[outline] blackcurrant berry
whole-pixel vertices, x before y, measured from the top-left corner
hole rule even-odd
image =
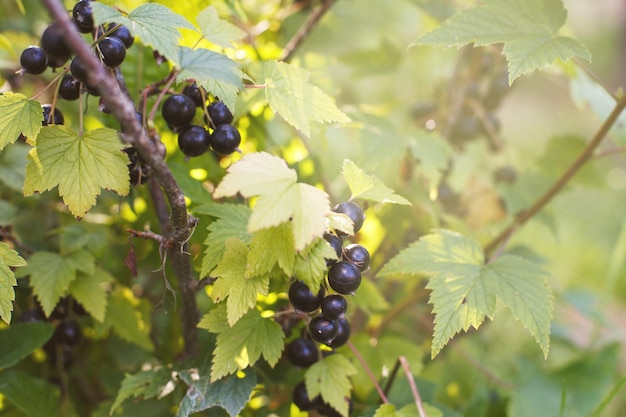
[[[201,107],[204,106],[204,99],[201,91],[199,87],[194,83],[185,86],[182,93],[189,97],[193,100],[197,107]]]
[[[178,145],[181,151],[188,157],[194,157],[203,154],[209,147],[210,134],[204,127],[197,125],[189,125],[181,130],[178,136]]]
[[[73,320],[64,320],[59,324],[55,330],[53,337],[56,342],[62,344],[69,346],[73,346],[79,343],[81,339],[82,334],[79,326],[77,322]]]
[[[302,411],[309,411],[313,409],[318,406],[321,402],[319,397],[313,398],[315,399],[310,399],[304,381],[302,381],[294,388],[293,395],[293,403]]]
[[[340,261],[331,266],[328,273],[328,282],[332,289],[341,294],[351,294],[355,292],[359,286],[361,281],[361,272],[357,266],[347,261]]]
[[[343,239],[331,233],[325,232],[323,237],[331,246],[334,249],[338,259],[326,259],[327,266],[329,266],[341,259],[343,246]]]
[[[74,21],[80,32],[85,33],[90,33],[93,29],[94,22],[93,19],[93,13],[91,5],[91,1],[87,0],[82,0],[74,5],[72,13]]]
[[[295,309],[301,312],[311,312],[318,309],[324,297],[324,289],[320,286],[318,293],[313,293],[305,283],[301,281],[294,281],[290,286],[288,293],[289,300]]]
[[[42,310],[37,308],[31,308],[33,309],[24,310],[19,317],[19,321],[24,323],[39,322],[45,321],[45,316]]]
[[[190,124],[194,117],[195,116],[196,106],[191,98],[182,94],[172,94],[163,102],[162,111],[163,118],[169,125],[177,127],[184,127]]]
[[[334,320],[344,317],[345,313],[347,309],[347,303],[346,298],[339,294],[330,294],[323,299],[321,305],[322,314],[328,318]]]
[[[80,82],[71,75],[67,73],[60,82],[58,92],[61,97],[66,100],[70,101],[78,99],[80,92]]]
[[[354,264],[362,271],[366,271],[369,267],[370,263],[370,255],[366,248],[361,245],[357,244],[349,244],[344,250],[344,260]]]
[[[64,117],[61,111],[55,106],[53,114],[51,118],[52,108],[51,104],[42,104],[42,108],[44,120],[43,120],[41,125],[46,126],[49,124],[64,125]]]
[[[71,62],[70,67],[71,74],[75,77],[74,78],[83,83],[87,82],[88,71],[87,68],[79,57],[75,57]]]
[[[338,330],[337,326],[335,321],[328,318],[323,315],[318,315],[313,317],[309,323],[308,327],[310,336],[313,340],[324,344],[328,344],[336,337]]]
[[[101,54],[103,63],[109,67],[115,67],[120,65],[124,60],[126,56],[126,49],[122,41],[115,37],[107,37],[98,42],[98,48]]]
[[[126,48],[127,49],[132,46],[134,42],[134,38],[127,27],[121,24],[116,30],[108,35],[111,37],[115,37],[121,40]],[[114,23],[110,23],[112,24],[107,25],[105,30],[108,31],[117,25]]]
[[[236,151],[241,141],[241,137],[238,131],[234,126],[227,124],[222,124],[217,126],[211,135],[211,148],[219,154],[224,155],[230,154]]]
[[[48,56],[50,61],[52,56],[63,63],[71,56],[71,50],[64,41],[62,28],[56,24],[52,24],[46,28],[41,37],[41,47]]]
[[[73,359],[72,350],[71,346],[64,344],[57,344],[52,342],[53,338],[44,345],[44,350],[47,354],[48,359],[51,366],[56,368],[60,362],[62,368],[67,370],[71,367],[73,363]]]
[[[98,86],[92,86],[88,84],[85,84],[85,87],[88,93],[93,96],[98,97],[102,95]]]
[[[327,417],[342,417],[344,416],[340,413],[334,408],[329,404],[324,402],[321,402],[315,406],[316,411],[321,415]]]
[[[336,320],[337,333],[335,337],[328,345],[333,348],[337,348],[343,345],[348,341],[350,334],[350,330],[351,330],[349,322],[344,318],[339,318],[341,319]]]
[[[319,359],[319,353],[316,344],[311,340],[304,338],[298,338],[289,343],[287,350],[287,356],[289,360],[293,365],[301,367],[308,367],[314,363]]]
[[[131,185],[136,186],[144,184],[149,178],[147,171],[141,162],[135,161],[128,165],[130,181]]]
[[[363,224],[365,217],[362,208],[357,204],[351,201],[347,201],[339,204],[335,206],[333,210],[334,212],[346,214],[352,221],[354,226],[354,233],[358,232],[361,228]]]
[[[23,51],[20,58],[20,63],[25,72],[31,74],[40,74],[45,71],[48,65],[48,58],[45,52],[40,47],[34,46],[30,46]]]
[[[225,104],[221,101],[214,101],[208,105],[207,110],[209,117],[210,117],[212,126],[216,127],[222,124],[230,124],[233,120],[233,116],[231,112]]]
[[[509,165],[505,165],[497,169],[494,174],[494,181],[497,183],[506,183],[510,184],[516,181],[517,176],[517,172],[514,167]]]

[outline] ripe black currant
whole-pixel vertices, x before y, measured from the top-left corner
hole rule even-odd
[[[182,94],[173,94],[163,101],[162,112],[163,117],[168,124],[175,127],[184,127],[190,124],[194,117],[195,116],[196,106],[191,98]]]
[[[55,57],[55,63],[61,62],[61,66],[71,55],[71,51],[65,42],[62,28],[56,24],[52,24],[46,28],[41,37],[41,46],[45,53],[48,55],[49,61],[53,61],[52,57]]]
[[[341,259],[343,246],[343,239],[329,232],[325,232],[323,237],[331,246],[334,249],[338,259],[326,259],[327,266],[329,266]]]
[[[314,363],[319,359],[319,353],[316,344],[311,340],[304,338],[296,338],[287,347],[287,356],[289,360],[293,365],[301,367],[308,367]]]
[[[87,75],[88,73],[87,68],[79,57],[75,57],[71,62],[70,67],[71,74],[79,81],[83,83],[87,83]]]
[[[215,127],[222,124],[230,124],[233,120],[233,116],[231,112],[225,104],[221,101],[214,101],[209,104],[207,108],[207,112],[211,120],[211,125]]]
[[[78,99],[80,92],[80,82],[71,75],[67,73],[60,82],[58,92],[61,97],[66,100],[70,101]]]
[[[53,337],[56,342],[62,344],[69,346],[73,346],[79,343],[81,339],[82,334],[79,326],[77,322],[73,320],[67,320],[62,321],[55,330]]]
[[[354,264],[362,271],[366,271],[369,267],[370,263],[370,254],[364,246],[357,244],[349,244],[344,250],[344,260]]]
[[[93,29],[94,22],[93,19],[93,13],[90,0],[82,0],[74,5],[72,13],[74,22],[78,28],[81,33],[90,33]]]
[[[361,281],[361,272],[357,266],[347,261],[340,261],[331,266],[328,273],[328,282],[332,289],[341,294],[351,294],[355,292],[359,286]]]
[[[88,84],[85,84],[85,87],[87,91],[90,95],[98,97],[102,95],[98,86],[92,86]]]
[[[45,321],[45,316],[42,310],[38,308],[31,308],[23,311],[19,317],[19,321],[25,323],[36,322],[40,322]]]
[[[318,293],[313,293],[305,283],[301,281],[294,281],[290,286],[288,293],[289,300],[295,309],[301,312],[311,312],[318,309],[324,297],[324,289],[320,286]]]
[[[337,348],[343,345],[348,341],[350,334],[350,330],[351,330],[349,322],[344,318],[339,318],[341,319],[336,320],[337,333],[335,338],[327,345],[333,348]]]
[[[334,320],[344,317],[345,313],[347,309],[347,300],[342,295],[338,294],[330,294],[323,299],[321,305],[322,314],[328,318]]]
[[[334,212],[346,214],[352,221],[354,226],[354,233],[358,232],[361,228],[363,224],[365,217],[362,208],[357,204],[351,201],[347,201],[339,204],[335,206],[333,210]]]
[[[319,397],[313,398],[315,399],[310,399],[304,381],[302,381],[294,388],[293,395],[293,403],[302,411],[309,411],[317,407],[317,405],[321,403]]]
[[[239,132],[234,126],[227,124],[219,124],[211,134],[211,148],[219,154],[224,155],[230,154],[236,151],[241,141],[241,137]]]
[[[108,35],[111,37],[115,37],[121,40],[126,48],[127,49],[132,46],[134,42],[134,38],[127,27],[121,24],[116,30]],[[106,26],[105,31],[108,31],[114,28],[116,25],[115,23],[111,23]]]
[[[126,49],[122,41],[115,37],[106,37],[98,43],[98,48],[100,51],[104,65],[111,67],[115,67],[121,64],[124,60],[126,56]]]
[[[197,107],[201,107],[204,106],[204,99],[201,91],[199,87],[194,83],[185,86],[182,93],[189,97],[193,100]]]
[[[194,157],[203,154],[209,147],[210,134],[204,127],[197,125],[189,125],[181,130],[178,136],[178,145],[181,151],[188,157]]]
[[[312,318],[309,323],[308,327],[310,336],[313,340],[324,344],[328,344],[336,337],[338,330],[337,326],[335,321],[328,318],[323,315],[317,315]]]
[[[40,74],[45,71],[48,65],[48,58],[45,52],[40,47],[34,46],[30,46],[23,51],[20,58],[20,63],[25,72],[31,74]]]
[[[64,125],[64,117],[61,111],[55,106],[54,111],[51,118],[52,108],[52,104],[42,104],[42,108],[44,120],[43,120],[41,125],[46,126],[49,124]]]

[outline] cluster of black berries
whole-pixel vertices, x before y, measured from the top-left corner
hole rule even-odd
[[[72,366],[73,362],[73,349],[79,344],[82,339],[82,334],[79,323],[75,318],[86,315],[86,312],[81,304],[69,297],[61,299],[47,320],[40,306],[23,311],[19,318],[21,322],[39,322],[46,321],[55,325],[55,330],[52,336],[45,344],[43,348],[46,353],[49,364],[55,369],[59,369],[59,366],[66,370]]]
[[[321,353],[317,346],[316,342],[334,349],[343,345],[348,341],[350,334],[350,325],[345,316],[348,305],[345,295],[353,295],[360,285],[362,272],[369,269],[370,255],[366,248],[359,244],[354,243],[344,246],[344,239],[347,235],[340,232],[326,232],[324,238],[336,252],[338,259],[326,260],[329,267],[326,283],[321,285],[318,291],[314,293],[304,282],[296,280],[290,286],[288,294],[290,302],[296,311],[310,314],[306,335],[296,338],[288,344],[286,351],[289,360],[294,366],[307,367],[318,361]],[[306,391],[306,388],[302,382],[294,391],[293,396],[294,403],[302,410],[306,411],[314,409],[326,416],[340,415],[334,409],[318,398],[310,399]],[[336,205],[332,211],[346,214],[352,221],[355,234],[362,226],[365,218],[362,208],[356,203],[349,201]]]
[[[226,105],[220,100],[213,101],[205,107],[207,94],[194,83],[186,86],[181,94],[172,94],[165,99],[162,106],[162,116],[171,128],[178,133],[178,147],[188,157],[200,156],[210,149],[219,155],[227,155],[236,151],[241,141],[240,132],[232,125],[233,115]],[[203,109],[205,125],[192,123],[196,115],[196,108]],[[211,134],[208,129],[212,130]]]

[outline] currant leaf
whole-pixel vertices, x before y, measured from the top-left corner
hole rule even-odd
[[[0,151],[7,145],[16,141],[21,134],[32,141],[35,139],[42,126],[43,116],[41,104],[34,100],[30,100],[25,96],[19,93],[5,92],[0,95]]]
[[[404,205],[411,205],[411,203],[403,197],[400,196],[383,184],[376,176],[368,174],[357,166],[352,160],[345,159],[342,168],[342,173],[352,193],[352,199],[360,198],[361,199],[384,203],[392,203]]]
[[[198,14],[197,21],[201,33],[204,38],[215,44],[225,48],[232,48],[232,42],[242,39],[246,36],[246,32],[234,25],[220,18],[218,14],[217,9],[213,6],[209,6]]]
[[[338,354],[328,356],[312,365],[307,371],[305,375],[305,380],[306,388],[310,398],[314,398],[320,394],[322,399],[341,414],[343,416],[348,416],[350,392],[352,387],[349,377],[356,374],[357,371],[353,364],[344,355]]]
[[[10,248],[7,244],[0,242],[0,318],[8,324],[10,324],[12,315],[13,307],[12,301],[15,300],[15,293],[14,288],[17,284],[13,270],[11,268],[26,266],[26,261],[14,250]]]

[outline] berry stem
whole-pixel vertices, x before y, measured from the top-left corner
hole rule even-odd
[[[150,112],[149,120],[154,120],[156,113],[161,102],[171,86],[175,80],[178,74],[178,70],[172,70],[168,77],[164,87],[159,94],[156,101],[153,106]]]
[[[428,417],[423,406],[420,394],[415,382],[415,380],[410,370],[408,362],[405,357],[402,356],[398,358],[398,361],[402,367],[405,374],[408,382],[418,410],[420,417]]]
[[[524,224],[542,210],[561,190],[572,178],[585,163],[592,157],[595,150],[606,136],[610,129],[615,123],[626,106],[626,96],[623,95],[617,98],[617,102],[613,110],[584,149],[568,168],[561,176],[544,194],[540,196],[532,206],[526,210],[519,213],[510,225],[503,230],[484,247],[484,252],[490,261],[495,258],[489,255],[498,251],[499,247],[507,242],[511,235]]]
[[[374,385],[374,386],[380,397],[381,401],[385,404],[389,403],[389,402],[385,394],[372,371],[358,350],[352,343],[350,340],[346,344],[360,363],[371,381]]]

